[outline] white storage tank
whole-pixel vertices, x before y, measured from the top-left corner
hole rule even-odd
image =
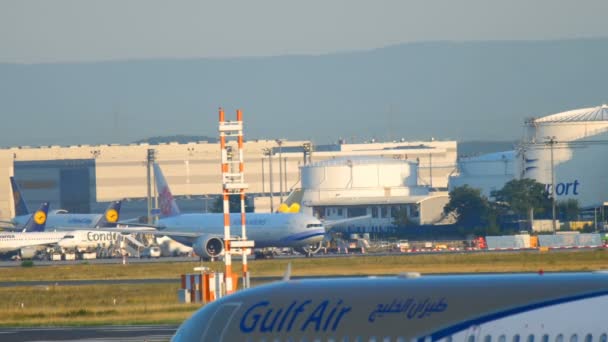
[[[605,171],[608,167],[608,158],[604,158],[608,151],[608,105],[603,106],[573,110],[527,121],[527,133],[521,153],[520,164],[521,177],[534,179],[546,185],[547,191],[551,192],[551,185],[552,173],[554,177],[556,200],[576,199],[581,207],[597,207],[608,200],[608,176]]]
[[[344,158],[327,160],[302,167],[302,188],[318,190],[327,189],[383,188],[388,187],[412,187],[417,186],[417,168],[415,163],[401,160],[384,158],[360,158],[353,157],[349,158]]]

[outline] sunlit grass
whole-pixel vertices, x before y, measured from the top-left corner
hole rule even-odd
[[[288,263],[292,263],[292,275],[298,276],[313,275],[342,275],[395,274],[406,271],[415,271],[425,273],[509,272],[533,272],[542,269],[546,271],[575,271],[608,269],[608,251],[600,250],[540,253],[536,251],[516,253],[443,254],[408,255],[324,258],[306,258],[263,260],[249,261],[249,268],[252,277],[281,276],[285,272]],[[153,278],[178,279],[180,274],[193,273],[193,268],[202,265],[196,262],[169,263],[99,264],[83,264],[64,266],[36,266],[28,268],[17,267],[0,269],[0,281],[52,281],[94,279],[148,279]],[[221,262],[204,263],[204,265],[218,271],[224,267]],[[233,267],[236,273],[241,271],[240,261],[235,261]]]
[[[201,306],[194,304],[181,304],[177,302],[177,291],[180,284],[172,285],[159,284],[145,285],[94,285],[72,286],[44,286],[0,288],[0,313],[0,325],[6,326],[35,325],[76,325],[109,324],[142,324],[165,323],[180,323]]]
[[[40,280],[49,281],[97,279],[141,279],[158,278],[175,279],[175,283],[161,284],[128,284],[110,285],[106,284],[71,286],[52,285],[44,286],[0,287],[0,325],[11,326],[81,325],[180,323],[200,306],[196,304],[181,304],[176,301],[180,274],[194,273],[193,269],[200,263],[157,263],[139,264],[105,265],[86,264],[66,266],[44,266],[5,268],[0,269],[0,281],[29,281]],[[425,274],[491,272],[531,272],[584,271],[608,269],[608,251],[599,250],[551,253],[530,252],[516,253],[442,254],[323,258],[300,258],[251,261],[249,266],[254,285],[256,277],[273,276],[282,276],[290,262],[293,276],[320,275],[364,275],[397,274],[403,272],[420,272]],[[220,262],[204,264],[220,271],[223,266]],[[235,272],[240,273],[240,261],[234,264]]]

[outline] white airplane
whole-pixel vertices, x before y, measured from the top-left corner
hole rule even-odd
[[[51,211],[48,215],[46,225],[47,230],[49,229],[82,228],[114,227],[119,218],[119,214],[121,205],[121,201],[114,201],[109,205],[104,214],[81,214],[69,213],[64,210],[59,210]],[[10,176],[14,199],[16,216],[9,223],[18,226],[22,225],[30,219],[31,215],[25,201],[22,192],[14,178]]]
[[[0,254],[8,254],[18,252],[23,259],[32,258],[40,248],[47,246],[53,245],[64,237],[65,232],[44,232],[45,224],[48,216],[47,215],[49,205],[46,201],[34,214],[30,215],[30,220],[23,226],[23,232],[0,232]]]
[[[121,233],[109,230],[87,230],[77,229],[79,230],[68,231],[64,231],[64,236],[55,244],[64,250],[68,250],[81,252],[94,249],[99,247],[106,248],[120,244],[125,238]]]
[[[223,250],[224,226],[224,213],[199,213],[181,214],[158,164],[154,164],[154,171],[159,197],[161,216],[156,225],[159,231],[147,232],[156,235],[167,236],[187,246],[191,246],[196,254],[202,258],[207,259],[218,257]],[[249,240],[255,240],[255,248],[276,247],[292,247],[308,255],[312,255],[318,250],[326,232],[323,223],[313,216],[299,213],[247,213],[246,220],[247,236]],[[241,214],[231,214],[231,236],[236,237],[241,235]],[[121,231],[135,232],[128,229]]]
[[[483,342],[576,342],[604,342],[608,340],[608,326],[604,317],[608,301],[608,273],[593,273],[438,276],[420,276],[415,274],[393,277],[348,278],[284,281],[240,291],[204,306],[183,323],[172,338],[171,342],[194,341],[326,341]]]

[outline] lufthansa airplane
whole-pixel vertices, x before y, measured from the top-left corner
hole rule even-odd
[[[234,293],[204,306],[181,325],[172,338],[172,342],[195,341],[346,341],[465,342],[608,342],[608,325],[605,316],[608,305],[608,273],[593,273],[438,276],[421,276],[414,274],[392,277],[292,280],[265,285]]]
[[[192,248],[202,258],[214,258],[220,255],[223,250],[224,226],[224,213],[181,213],[158,164],[154,163],[154,173],[159,195],[161,214],[156,226],[159,230],[147,233],[167,236]],[[323,223],[313,216],[300,213],[247,213],[246,220],[247,236],[249,240],[255,240],[255,248],[274,247],[292,247],[308,254],[318,250],[326,232]],[[241,236],[241,214],[231,214],[231,237]],[[127,229],[122,231],[133,232]]]
[[[52,229],[61,229],[74,227],[85,228],[114,227],[119,218],[119,214],[121,205],[121,201],[115,201],[110,203],[104,214],[83,214],[69,213],[62,210],[52,211],[48,214],[46,225],[47,230]],[[12,187],[15,206],[15,211],[16,215],[10,223],[19,226],[25,224],[32,216],[25,202],[22,192],[14,178],[10,177]]]
[[[44,202],[36,212],[30,215],[30,219],[23,227],[23,232],[0,232],[0,254],[12,254],[19,253],[22,258],[32,258],[41,247],[52,245],[62,239],[65,233],[44,232],[47,216],[49,206],[48,202]]]

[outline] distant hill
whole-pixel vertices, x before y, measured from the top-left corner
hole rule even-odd
[[[217,143],[218,139],[214,137],[201,136],[183,135],[174,135],[172,136],[160,136],[143,139],[133,142],[138,144],[143,143],[147,143],[151,145],[166,144],[164,143],[176,142],[182,144],[205,141],[211,143]]]
[[[403,44],[375,50],[324,55],[215,59],[121,61],[117,62],[20,65],[0,63],[0,117],[8,119],[2,121],[1,145],[27,145],[125,143],[144,137],[181,134],[216,136],[218,122],[217,107],[225,107],[227,120],[233,119],[237,108],[244,109],[245,139],[270,139],[279,138],[312,140],[317,144],[332,143],[343,137],[367,140],[390,141],[395,139],[416,140],[431,138],[465,141],[507,141],[521,139],[523,120],[577,108],[596,106],[608,101],[605,82],[608,78],[608,38],[547,41],[440,42]]]

